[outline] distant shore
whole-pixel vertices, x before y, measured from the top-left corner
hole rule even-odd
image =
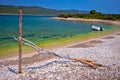
[[[21,15],[28,16],[53,16],[54,18],[54,15],[41,14],[23,14]],[[0,13],[0,15],[17,15],[18,17],[19,14],[5,13]]]
[[[120,26],[120,21],[105,20],[95,19],[89,19],[77,18],[66,18],[58,17],[54,17],[54,19],[62,20],[75,21],[87,22],[98,23],[111,24],[115,25]]]

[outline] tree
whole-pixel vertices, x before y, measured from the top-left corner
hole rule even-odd
[[[97,13],[96,10],[92,10],[91,9],[90,14],[96,14]]]

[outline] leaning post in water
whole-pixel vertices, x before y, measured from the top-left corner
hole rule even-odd
[[[19,10],[19,27],[18,34],[19,38],[18,36],[19,48],[19,58],[18,69],[18,73],[22,73],[22,10]]]

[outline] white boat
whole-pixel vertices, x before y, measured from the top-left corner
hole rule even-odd
[[[104,28],[97,26],[92,25],[92,30],[100,31],[104,31]]]

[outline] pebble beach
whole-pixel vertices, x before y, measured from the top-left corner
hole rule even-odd
[[[56,57],[56,56],[49,54],[45,54],[35,53],[34,55],[30,55],[22,58],[22,74],[18,74],[18,62],[17,58],[15,58],[0,60],[0,80],[120,80],[120,33],[114,33],[116,34],[109,35],[101,38],[93,39],[84,42],[80,42],[75,44],[71,44],[68,46],[51,50],[51,51],[56,53],[62,56],[64,56],[72,58],[85,58],[89,59],[96,60],[96,62],[101,64],[103,65],[102,67],[98,67],[95,69],[92,68],[85,64],[82,64],[82,63],[70,60]]]

